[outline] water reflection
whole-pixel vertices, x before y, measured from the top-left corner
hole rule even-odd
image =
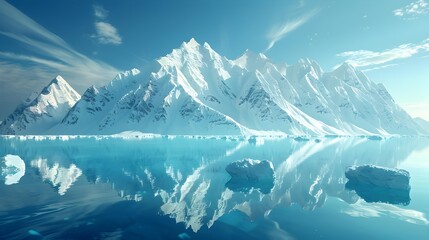
[[[344,171],[347,166],[369,164],[394,168],[415,150],[428,146],[428,140],[396,138],[387,139],[380,141],[369,141],[363,138],[331,138],[303,141],[288,139],[267,140],[257,145],[244,141],[235,141],[202,139],[196,140],[184,138],[166,139],[161,138],[140,140],[102,139],[72,139],[68,141],[53,140],[45,141],[10,139],[0,139],[0,155],[15,154],[24,159],[40,180],[56,188],[61,197],[67,196],[69,191],[80,181],[84,180],[92,185],[108,185],[120,198],[133,201],[124,204],[131,209],[130,216],[140,213],[138,202],[155,206],[161,213],[195,232],[211,227],[219,221],[227,224],[236,220],[235,214],[243,215],[252,220],[264,219],[275,207],[298,205],[307,210],[313,210],[323,206],[328,197],[334,197],[356,206],[362,204],[360,198],[368,202],[381,202],[406,205],[410,203],[409,193],[371,191],[360,186],[346,186],[354,192],[346,189]],[[224,168],[230,163],[244,158],[267,159],[273,163],[276,178],[270,186],[234,185]],[[108,204],[101,209],[115,208],[114,212],[119,212],[117,203],[113,205],[102,199],[97,199],[97,204]],[[87,207],[89,216],[100,214],[100,207]],[[271,226],[277,226],[275,222],[264,222]],[[278,229],[284,236],[288,231]],[[259,187],[259,192],[250,190]],[[81,195],[87,194],[82,190]],[[399,207],[394,208],[399,212]]]
[[[58,189],[58,195],[64,195],[82,173],[82,171],[73,164],[68,167],[60,167],[59,163],[55,162],[52,167],[49,166],[47,159],[38,159],[31,161],[31,167],[36,168],[41,177],[43,181],[49,182],[53,187]]]
[[[410,189],[395,189],[375,186],[364,184],[354,181],[348,181],[345,185],[347,189],[355,191],[358,195],[368,203],[379,202],[387,203],[392,204],[397,204],[407,206],[411,202],[410,195]]]
[[[226,166],[225,170],[230,174],[231,178],[225,185],[228,188],[235,192],[240,192],[249,193],[254,190],[257,190],[264,194],[270,193],[274,186],[275,175],[272,163],[268,161],[264,160],[264,161],[249,159],[245,159],[243,160],[235,161]]]
[[[268,180],[244,181],[238,179],[233,177],[225,184],[225,187],[235,192],[239,192],[248,193],[252,192],[254,190],[260,191],[261,193],[266,194],[270,193],[274,186],[274,178],[272,178],[272,181]]]
[[[387,215],[405,222],[420,225],[429,225],[429,221],[423,213],[412,209],[407,209],[399,207],[394,205],[383,203],[368,203],[360,199],[355,204],[349,205],[348,209],[343,212],[353,217],[371,218],[380,217],[384,215]]]

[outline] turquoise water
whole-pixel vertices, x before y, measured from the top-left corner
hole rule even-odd
[[[17,138],[0,138],[0,158],[9,154],[19,156],[25,163],[25,170],[10,168],[2,173],[0,180],[0,239],[429,239],[429,138],[392,138],[379,141],[362,138],[279,139],[260,141],[248,141],[237,139],[191,139],[178,137],[174,139],[161,138],[128,140],[120,139],[98,139],[92,138],[63,140],[21,140]],[[347,180],[343,174],[347,166],[373,164],[385,167],[405,169],[411,173],[409,201],[397,194],[383,191],[360,196],[356,191],[345,188]],[[272,161],[275,173],[275,179],[267,191],[249,186],[231,189],[226,186],[230,178],[225,168],[230,162],[247,158]]]

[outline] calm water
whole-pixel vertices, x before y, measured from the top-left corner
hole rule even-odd
[[[139,140],[101,139],[44,140],[38,141],[0,138],[0,158],[9,154],[19,156],[25,163],[25,171],[9,167],[0,178],[0,239],[429,239],[429,138],[394,138],[380,141],[361,138],[330,138],[306,141],[290,139],[275,140],[253,143],[241,140],[209,139],[143,139]],[[357,193],[346,188],[345,167],[358,164],[375,164],[380,166],[401,168],[410,172],[411,177],[409,198],[390,192]],[[272,189],[265,191],[247,186],[231,189],[226,186],[230,178],[225,169],[229,162],[248,158],[273,161],[275,176]]]

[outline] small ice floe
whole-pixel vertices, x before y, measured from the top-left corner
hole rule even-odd
[[[271,162],[266,160],[263,161],[250,159],[244,159],[242,160],[233,162],[228,165],[225,169],[231,176],[230,181],[226,183],[226,187],[234,191],[249,192],[252,188],[259,189],[263,193],[269,193],[274,186],[274,178],[275,180],[274,170],[273,166]]]
[[[308,142],[310,139],[306,137],[302,136],[297,136],[299,137],[295,137],[294,140],[298,142]]]
[[[181,239],[186,240],[187,239],[191,239],[191,237],[185,232],[183,233],[178,234],[178,238]]]
[[[382,137],[378,135],[370,135],[372,136],[368,136],[367,139],[375,141],[379,141],[383,140],[383,137]]]
[[[404,170],[387,168],[371,165],[363,165],[361,166],[353,166],[346,169],[345,175],[349,180],[346,184],[346,188],[354,191],[367,202],[383,202],[393,204],[409,205],[411,199],[409,195],[410,191],[410,187],[409,183],[410,177],[408,172]]]
[[[31,228],[28,232],[28,234],[32,236],[43,237],[43,235],[37,231],[32,229]]]
[[[257,140],[257,136],[252,136],[248,138],[248,142],[251,144],[256,144]]]
[[[26,168],[25,163],[20,157],[16,155],[12,155],[8,154],[0,159],[1,177],[2,178],[4,178],[5,184],[6,185],[10,185],[19,183],[20,179],[25,175]]]
[[[268,140],[274,139],[272,137],[268,136],[259,136],[253,135],[249,137],[248,136],[247,141],[250,145],[251,144],[258,146],[263,145],[267,139]]]

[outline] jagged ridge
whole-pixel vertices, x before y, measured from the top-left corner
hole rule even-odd
[[[202,45],[192,39],[167,55],[149,63],[141,69],[134,69],[121,73],[107,85],[98,89],[94,86],[90,87],[57,125],[52,128],[46,129],[45,133],[62,134],[111,134],[129,130],[165,134],[231,135],[244,134],[248,135],[269,134],[318,135],[344,135],[400,134],[411,135],[425,133],[402,108],[396,104],[383,85],[373,83],[360,71],[346,63],[331,72],[325,73],[315,61],[303,59],[293,66],[274,63],[264,55],[247,51],[236,60],[230,60],[218,54],[206,42]]]

